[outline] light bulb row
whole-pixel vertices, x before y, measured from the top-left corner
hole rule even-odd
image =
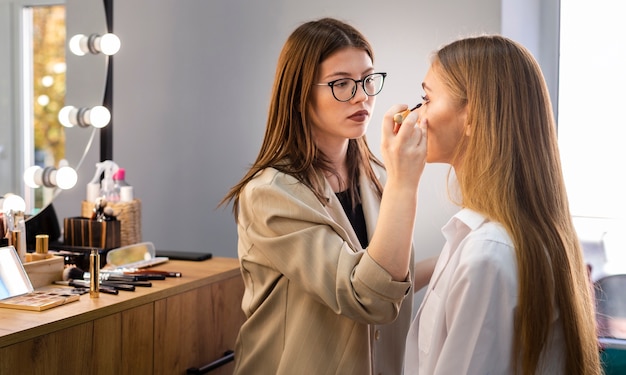
[[[25,184],[31,188],[48,187],[57,187],[64,190],[74,187],[78,178],[76,171],[68,165],[67,161],[64,159],[59,162],[59,168],[50,167],[32,166],[26,169],[23,176]],[[109,124],[111,120],[111,113],[105,106],[84,107],[78,108],[70,105],[62,108],[58,114],[58,120],[64,126],[70,128],[76,126],[102,128]],[[81,34],[74,35],[70,40],[68,46],[73,55],[81,56],[90,53],[95,55],[101,53],[108,56],[113,55],[119,51],[121,44],[120,39],[114,34],[108,33],[104,35],[94,34],[87,36]]]
[[[82,34],[73,35],[69,42],[69,48],[72,53],[78,56],[82,56],[88,53],[95,54],[102,53],[109,56],[113,55],[118,52],[121,46],[120,39],[114,34],[108,33],[103,35],[93,34],[86,36]]]
[[[109,124],[111,117],[110,111],[105,106],[97,106],[90,108],[77,108],[73,106],[65,106],[58,112],[58,121],[64,126],[70,128],[76,125],[83,127],[93,126],[97,128],[102,128]]]
[[[42,186],[47,187],[57,187],[63,190],[69,189],[75,186],[78,178],[77,173],[73,168],[68,165],[67,161],[64,159],[59,162],[59,168],[50,167],[32,166],[26,169],[23,176],[26,185],[32,188],[38,188]]]
[[[111,113],[105,106],[95,106],[91,108],[84,107],[78,108],[70,105],[62,108],[58,114],[58,119],[61,125],[70,128],[75,126],[86,127],[93,126],[97,128],[102,128],[109,124],[111,119]],[[88,53],[95,54],[103,53],[105,55],[109,56],[113,55],[119,51],[121,44],[119,37],[111,33],[107,33],[103,35],[93,34],[87,36],[83,34],[74,35],[69,41],[68,46],[71,52],[78,56],[83,56]]]

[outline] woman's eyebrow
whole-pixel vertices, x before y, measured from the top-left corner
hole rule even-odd
[[[325,80],[338,77],[349,77],[351,73],[340,71],[337,72],[332,72],[327,74],[322,77],[323,80]]]
[[[353,75],[349,72],[341,71],[336,71],[338,72],[333,72],[328,74],[324,76],[326,78],[324,79],[329,79],[333,77],[350,77]],[[372,67],[365,69],[361,74],[361,77],[363,77],[374,72],[376,70]]]
[[[362,72],[362,76],[364,76],[372,73],[376,71],[375,70],[374,67],[371,67]]]

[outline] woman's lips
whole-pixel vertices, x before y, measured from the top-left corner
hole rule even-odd
[[[349,116],[350,119],[354,121],[361,122],[365,121],[368,117],[369,115],[368,111],[364,110],[360,110],[362,111],[358,111]]]

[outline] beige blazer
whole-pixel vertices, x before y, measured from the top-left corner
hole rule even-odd
[[[238,229],[238,251],[245,288],[242,307],[248,319],[241,328],[235,348],[235,374],[287,374],[333,374],[350,375],[384,374],[401,375],[406,337],[410,323],[412,303],[412,270],[406,281],[397,282],[362,249],[355,233],[338,200],[327,183],[328,204],[324,206],[309,189],[290,176],[269,167],[260,173],[244,188],[240,197]],[[363,208],[369,238],[374,233],[380,202],[371,183],[362,177],[360,183]],[[381,181],[384,185],[384,171],[380,169]]]

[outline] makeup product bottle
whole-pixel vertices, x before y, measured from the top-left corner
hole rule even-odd
[[[131,202],[134,198],[133,187],[125,181],[125,168],[119,168],[117,172],[113,176],[114,186],[115,190],[120,202]]]
[[[35,253],[27,253],[27,260],[30,255],[30,261],[34,261],[47,259],[51,257],[52,255],[48,253],[48,249],[49,237],[47,234],[39,234],[35,236],[36,240],[36,244]]]
[[[94,177],[87,185],[87,190],[86,201],[88,202],[95,203],[96,199],[103,196],[108,202],[118,202],[119,197],[114,196],[114,182],[112,178],[113,174],[117,171],[118,165],[114,162],[110,160],[106,160],[96,164],[96,171]]]
[[[24,243],[22,240],[22,232],[19,230],[13,230],[12,232],[11,230],[10,244],[15,248],[17,253],[19,257],[23,264],[26,260],[25,258],[26,252]]]
[[[100,269],[100,256],[97,249],[92,249],[89,257],[90,261],[89,266],[89,271],[92,276],[89,281],[90,285],[90,298],[99,298],[100,282],[100,277],[99,273]]]
[[[114,182],[113,178],[114,172],[112,168],[105,168],[104,173],[104,177],[101,182],[101,190],[100,195],[105,198],[107,202],[115,203],[119,201],[119,196],[116,191]]]
[[[24,262],[26,261],[27,248],[26,235],[26,228],[24,214],[23,212],[16,212],[14,218],[16,227],[15,228],[19,233],[20,238],[19,241],[19,249],[17,246],[16,249],[21,260]]]

